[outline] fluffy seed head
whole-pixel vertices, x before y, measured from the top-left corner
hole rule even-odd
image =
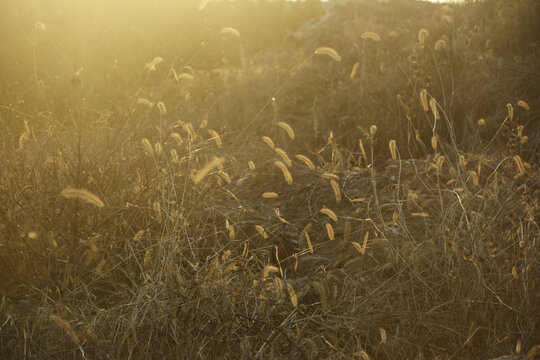
[[[273,199],[278,198],[278,194],[274,192],[264,192],[262,196],[263,196],[263,198],[269,199]]]
[[[280,269],[275,266],[271,265],[268,265],[264,267],[263,272],[263,278],[266,279],[268,278],[271,273],[278,273]]]
[[[443,39],[439,39],[435,44],[434,48],[436,49],[434,50],[440,50],[446,48],[446,41]]]
[[[338,52],[334,49],[330,47],[322,46],[324,47],[319,47],[315,50],[315,54],[318,55],[325,55],[330,57],[336,61],[339,62],[341,61],[341,57]]]
[[[308,248],[310,252],[310,253],[314,253],[314,251],[311,240],[309,234],[305,231],[304,230],[304,234]]]
[[[419,32],[418,34],[418,38],[421,45],[423,46],[427,37],[429,34],[428,30],[426,28],[422,28]]]
[[[162,147],[160,143],[159,142],[155,143],[154,148],[154,149],[157,156],[161,156],[162,152]]]
[[[165,104],[161,101],[159,101],[156,105],[158,109],[161,116],[165,116],[167,112]]]
[[[213,159],[209,161],[199,170],[196,173],[193,177],[193,180],[196,185],[198,183],[211,172],[214,168],[222,166],[223,162],[224,162],[224,158],[220,158],[214,157]]]
[[[513,159],[517,166],[519,173],[520,177],[521,176],[525,174],[525,169],[524,164],[520,156],[519,155],[515,155],[513,158]]]
[[[258,233],[265,239],[269,238],[268,237],[268,235],[266,231],[262,226],[258,225],[255,226],[255,227]]]
[[[436,136],[432,136],[431,141],[431,145],[434,150],[438,149],[437,148],[438,143],[437,138]]]
[[[314,170],[315,168],[315,167],[311,160],[306,156],[301,154],[297,154],[295,157],[299,160],[303,162],[310,170]]]
[[[339,185],[336,180],[330,180],[330,184],[333,190],[336,202],[337,203],[339,204],[341,200],[341,195]]]
[[[283,162],[279,161],[275,161],[274,164],[276,166],[282,171],[284,178],[288,185],[292,185],[293,181],[292,177],[287,167]]]
[[[95,206],[99,208],[103,208],[104,204],[100,198],[87,190],[69,187],[67,187],[61,191],[61,196],[66,197],[64,198],[72,199],[76,198],[82,200]]]
[[[429,109],[429,105],[427,95],[427,91],[426,89],[422,89],[420,92],[420,97],[422,106],[424,111],[427,112]]]
[[[138,98],[137,100],[137,104],[147,105],[146,106],[150,108],[154,107],[153,106],[153,103],[150,101],[144,98]]]
[[[274,143],[271,138],[270,138],[267,136],[263,136],[262,139],[270,148],[274,149],[275,147]]]
[[[338,175],[332,173],[326,172],[322,174],[321,173],[321,178],[324,179],[335,180],[339,180],[339,179]]]
[[[433,98],[431,98],[429,102],[430,107],[435,119],[438,120],[440,119],[440,117],[437,106],[437,101]]]
[[[512,121],[514,116],[514,110],[512,104],[508,103],[507,105],[508,115],[509,120]]]
[[[292,128],[288,123],[284,122],[278,122],[277,125],[286,131],[288,135],[291,139],[295,139],[295,134]]]
[[[326,207],[320,210],[320,212],[326,215],[331,218],[334,222],[337,222],[338,220],[338,218],[334,211]]]
[[[330,223],[328,223],[325,225],[327,232],[328,237],[330,240],[334,240],[335,238],[335,233],[333,227]]]
[[[171,133],[169,136],[176,141],[178,145],[182,145],[183,141],[181,137],[178,133],[174,132],[176,133]]]
[[[153,208],[157,222],[161,224],[162,222],[162,215],[160,203],[156,201],[156,202],[153,203]]]
[[[528,104],[524,101],[523,100],[519,100],[517,103],[518,106],[523,108],[524,109],[528,111],[529,109],[530,111],[530,108]]]
[[[275,152],[280,156],[288,167],[290,167],[292,166],[292,162],[288,155],[284,150],[279,148],[274,148]]]
[[[220,30],[220,34],[225,35],[230,35],[237,38],[240,38],[240,34],[238,30],[234,28],[230,27],[225,27]]]
[[[287,282],[286,284],[287,290],[288,291],[291,303],[294,307],[297,307],[298,305],[298,299],[295,291],[293,287],[290,283]]]
[[[397,159],[397,148],[396,141],[393,139],[392,138],[389,142],[389,148],[391,155],[392,159],[395,160]]]
[[[142,139],[142,143],[145,154],[150,155],[152,155],[154,151],[152,146],[148,139],[144,138]]]
[[[380,35],[374,32],[365,32],[361,34],[361,39],[370,39],[376,42],[377,42],[381,40]]]
[[[157,70],[157,65],[161,63],[163,60],[163,58],[159,56],[158,56],[149,62],[144,66],[150,71],[153,72]]]
[[[208,133],[213,137],[211,138],[215,141],[218,148],[222,148],[222,141],[220,136],[216,131],[212,130],[208,130]]]
[[[353,66],[350,74],[350,75],[351,80],[352,78],[353,80],[356,75],[360,64],[360,62],[355,62]]]

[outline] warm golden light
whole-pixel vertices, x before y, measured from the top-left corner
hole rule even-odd
[[[539,163],[540,106],[538,1],[296,0],[0,0],[0,359],[535,359],[540,355],[538,304],[540,254]]]

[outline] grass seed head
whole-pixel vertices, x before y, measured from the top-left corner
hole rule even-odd
[[[523,162],[520,156],[519,155],[515,155],[513,158],[514,161],[518,169],[520,177],[521,176],[525,174],[525,167]]]
[[[303,162],[310,170],[315,170],[315,167],[312,161],[306,156],[301,154],[297,154],[295,157],[299,160]]]
[[[153,155],[154,151],[154,150],[151,144],[148,139],[144,138],[143,138],[141,142],[142,142],[143,148],[146,155]]]
[[[275,266],[271,265],[266,265],[263,270],[263,278],[266,279],[268,278],[271,273],[279,273],[279,268]]]
[[[157,65],[161,63],[163,60],[163,58],[159,56],[156,56],[154,59],[147,63],[146,63],[145,67],[150,71],[153,72],[157,70]]]
[[[291,139],[295,139],[295,134],[292,128],[288,123],[284,122],[278,122],[277,124],[280,128],[284,129],[290,138]]]
[[[270,148],[274,149],[275,147],[274,143],[271,138],[270,138],[267,136],[263,136],[262,139]]]
[[[175,133],[172,133],[168,136],[170,137],[176,141],[177,145],[179,145],[179,146],[183,144],[183,142],[182,138],[178,133],[174,132]]]
[[[335,238],[335,233],[333,227],[330,223],[328,223],[325,225],[327,232],[328,237],[330,240],[334,240]]]
[[[330,47],[322,46],[324,47],[319,47],[315,50],[315,54],[318,55],[325,55],[330,57],[336,61],[339,62],[341,61],[341,57],[338,52],[334,49]]]
[[[512,121],[514,117],[514,111],[513,107],[511,103],[508,103],[507,105],[507,109],[508,115],[507,115],[509,120]]]
[[[435,44],[434,48],[436,51],[441,50],[446,48],[447,44],[445,40],[443,39],[439,39]]]
[[[429,111],[429,105],[427,91],[426,89],[422,89],[420,92],[420,96],[422,107],[425,112]]]
[[[296,293],[292,285],[288,282],[286,283],[288,294],[289,292],[289,297],[292,305],[295,307],[299,306],[298,305],[298,298]]]
[[[202,179],[208,175],[214,168],[222,166],[225,158],[221,158],[215,157],[213,159],[209,161],[199,170],[196,173],[193,177],[193,180],[195,184],[199,183]]]
[[[360,62],[355,62],[351,70],[350,77],[352,79],[354,79],[357,73],[358,69],[360,65]]]
[[[370,39],[376,42],[378,42],[381,40],[380,35],[374,32],[365,32],[361,34],[361,39]]]
[[[158,109],[161,116],[165,116],[167,113],[166,107],[164,103],[161,101],[159,101],[156,105]]]
[[[438,141],[436,136],[432,136],[431,139],[431,145],[434,150],[436,150],[437,149]]]
[[[314,253],[314,249],[309,235],[306,230],[304,233],[307,245],[310,253]]]
[[[155,142],[154,149],[155,153],[157,156],[161,156],[162,154],[162,148],[161,143],[157,142],[156,144]]]
[[[288,169],[286,165],[283,162],[279,161],[275,161],[274,164],[276,166],[282,171],[284,178],[288,185],[292,185],[293,181],[291,174]]]
[[[225,27],[220,30],[220,34],[223,35],[229,35],[238,38],[240,38],[240,34],[238,30],[232,27]]]
[[[392,159],[395,160],[397,159],[397,149],[396,140],[392,139],[389,142],[389,148],[391,155]]]
[[[440,116],[438,110],[438,106],[437,102],[435,98],[431,98],[429,102],[430,107],[432,112],[435,119],[438,120],[440,119]]]
[[[341,201],[341,194],[339,185],[334,179],[330,180],[330,184],[333,190],[336,202],[337,203],[339,204]]]
[[[262,196],[264,197],[262,198],[269,199],[273,199],[278,198],[278,194],[274,192],[264,192]]]
[[[524,101],[523,100],[519,100],[517,103],[517,107],[518,106],[528,111],[529,109],[530,111],[530,108],[528,104]]]
[[[67,187],[61,191],[61,195],[66,198],[70,199],[74,199],[74,198],[82,200],[99,208],[103,208],[104,204],[100,198],[87,190],[69,187]]]
[[[279,148],[275,148],[274,151],[282,158],[284,163],[289,167],[291,167],[292,166],[292,162],[290,158],[286,152],[283,149]]]
[[[320,210],[320,212],[326,215],[331,218],[334,222],[337,222],[338,220],[338,218],[334,211],[330,209],[325,207]]]
[[[214,130],[208,130],[208,133],[213,137],[211,138],[215,141],[218,148],[222,148],[222,141],[220,135]]]
[[[262,226],[258,225],[255,226],[255,227],[258,233],[265,239],[269,238],[268,237],[268,235],[266,231]]]
[[[418,34],[418,38],[421,45],[424,46],[426,40],[429,34],[428,30],[426,28],[422,28],[419,32]]]

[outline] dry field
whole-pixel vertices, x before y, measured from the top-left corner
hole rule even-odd
[[[329,3],[269,1],[105,0],[0,0],[0,359],[490,359],[509,354],[513,360],[540,357],[540,158],[540,6],[536,0],[487,0],[452,6],[407,0],[367,0],[331,7]]]

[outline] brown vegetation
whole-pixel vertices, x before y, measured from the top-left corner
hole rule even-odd
[[[0,356],[7,359],[117,359],[240,358],[360,359],[491,358],[510,353],[532,359],[540,353],[539,124],[540,94],[538,5],[534,0],[473,2],[458,6],[409,1],[365,1],[325,13],[320,3],[252,2],[122,1],[56,2],[4,2],[2,9],[0,99]]]

